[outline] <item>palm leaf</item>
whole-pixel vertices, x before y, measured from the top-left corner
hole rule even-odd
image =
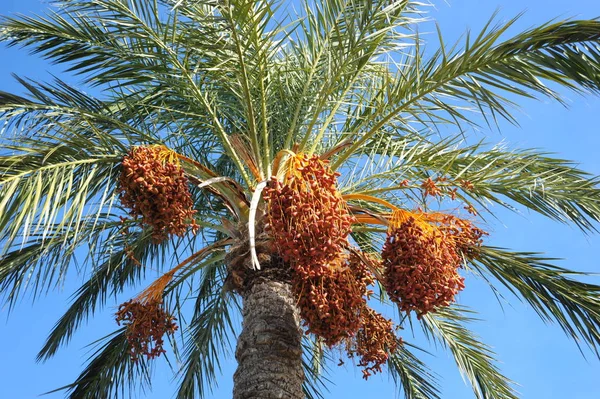
[[[181,365],[178,372],[179,378],[179,385],[177,389],[177,398],[186,398],[205,397],[217,383],[217,373],[220,369],[221,359],[229,352],[231,345],[230,339],[235,333],[231,312],[240,306],[235,298],[228,293],[222,292],[222,282],[224,270],[223,265],[213,263],[203,268],[201,278],[196,292],[197,298],[195,302],[193,315],[184,335],[184,347],[180,358]]]
[[[5,41],[11,46],[31,47],[34,53],[40,53],[46,58],[56,63],[69,64],[69,71],[88,76],[86,80],[96,85],[121,81],[122,85],[143,83],[152,80],[154,74],[162,72],[160,59],[156,53],[148,51],[153,49],[143,45],[142,41],[131,38],[126,31],[115,29],[115,24],[105,17],[105,24],[96,24],[94,19],[87,14],[70,12],[66,17],[56,13],[50,13],[45,17],[37,17],[3,18],[1,22],[3,28],[0,40]]]
[[[328,391],[327,384],[333,382],[326,376],[329,371],[328,363],[332,361],[333,357],[332,353],[324,347],[324,344],[320,340],[304,335],[302,344],[303,348],[303,361],[304,377],[303,390],[307,399],[324,399],[324,391]]]
[[[406,399],[441,399],[441,394],[438,387],[437,378],[417,356],[406,347],[409,344],[403,343],[395,353],[390,354],[388,361],[388,365],[389,371],[394,381],[402,390]]]
[[[140,261],[148,266],[147,260],[151,258],[154,262],[163,263],[165,256],[164,250],[162,254],[151,242],[151,235],[148,230],[141,233],[130,233],[125,236],[123,229],[114,229],[112,237],[108,237],[109,242],[118,249],[111,253],[100,256],[106,258],[99,266],[95,267],[91,276],[73,295],[72,303],[65,313],[57,322],[48,336],[44,345],[37,355],[38,361],[46,360],[55,355],[61,345],[67,344],[80,325],[96,312],[98,308],[103,307],[109,295],[117,295],[128,285],[132,285],[146,274],[147,268],[139,267]]]
[[[149,385],[151,380],[148,364],[142,359],[135,363],[130,357],[128,344],[124,328],[98,341],[96,345],[97,349],[90,357],[86,367],[73,383],[48,393],[66,390],[68,399],[87,398],[108,398],[127,397],[126,395],[140,386]]]
[[[428,337],[439,342],[451,351],[461,372],[468,378],[478,399],[517,399],[518,397],[512,386],[514,383],[505,377],[494,363],[494,354],[488,346],[482,343],[476,335],[466,328],[463,324],[475,320],[465,314],[472,313],[463,306],[454,306],[441,309],[433,313],[424,316],[422,325]]]
[[[432,137],[422,137],[415,134],[398,138],[382,138],[364,147],[363,152],[357,159],[356,166],[367,157],[378,159],[366,168],[344,181],[345,191],[380,196],[394,202],[411,200],[421,192],[420,183],[430,177],[444,177],[449,181],[439,183],[439,187],[447,192],[457,188],[458,198],[468,202],[474,202],[486,210],[492,201],[515,211],[519,205],[563,223],[573,223],[586,232],[595,230],[595,223],[600,220],[598,178],[576,167],[574,162],[553,157],[546,153],[530,149],[508,150],[502,145],[489,148],[482,142],[468,146],[461,136],[437,140]],[[399,184],[405,179],[410,183],[406,186]],[[464,181],[473,186],[465,188]]]
[[[543,321],[558,323],[565,333],[579,345],[584,344],[595,352],[599,357],[600,337],[600,286],[582,282],[569,277],[584,277],[586,273],[576,272],[556,266],[550,263],[553,259],[543,257],[538,254],[525,252],[512,252],[493,247],[482,247],[478,258],[473,261],[473,265],[479,273],[486,277],[493,277],[503,285],[512,293],[532,306]]]
[[[402,48],[402,40],[413,35],[407,28],[419,19],[410,16],[419,3],[408,1],[387,2],[383,1],[359,1],[333,0],[318,4],[304,4],[306,17],[302,18],[297,33],[297,39],[293,43],[291,58],[298,61],[301,81],[297,87],[301,90],[294,96],[297,102],[286,141],[286,148],[290,146],[298,128],[305,131],[299,134],[300,148],[305,147],[308,142],[312,140],[311,152],[321,145],[329,128],[341,114],[346,114],[345,105],[353,102],[348,97],[364,84],[369,76],[379,63],[377,58],[383,54]],[[299,120],[306,120],[306,126],[301,126]]]
[[[463,112],[465,104],[473,110],[483,112],[490,111],[493,118],[497,115],[514,122],[514,118],[507,107],[513,106],[513,102],[503,97],[501,93],[529,97],[538,92],[558,99],[558,95],[546,83],[558,84],[577,91],[597,92],[600,88],[599,72],[600,54],[593,45],[600,40],[600,20],[581,20],[552,22],[522,33],[501,42],[504,33],[518,20],[514,19],[505,24],[490,28],[491,21],[474,40],[467,36],[464,48],[447,53],[445,44],[428,60],[419,50],[403,64],[398,66],[400,70],[389,85],[384,103],[363,105],[368,112],[358,113],[358,119],[346,121],[346,131],[351,131],[355,140],[352,146],[339,156],[333,166],[338,167],[365,143],[374,137],[386,133],[385,127],[396,125],[405,126],[412,122],[431,124],[437,121],[473,124],[473,119],[470,114]],[[447,117],[439,115],[446,112]]]

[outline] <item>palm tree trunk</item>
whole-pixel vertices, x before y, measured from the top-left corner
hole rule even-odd
[[[236,356],[238,367],[234,375],[233,399],[266,399],[273,398],[300,399],[304,398],[302,387],[304,376],[302,365],[302,356],[300,318],[289,283],[265,280],[254,283],[243,295],[243,326],[236,349]]]

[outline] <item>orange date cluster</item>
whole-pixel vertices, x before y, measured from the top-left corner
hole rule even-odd
[[[461,258],[452,241],[436,228],[429,232],[413,218],[409,218],[398,227],[390,232],[383,247],[382,254],[385,282],[385,288],[391,300],[398,303],[400,309],[406,312],[415,311],[419,318],[432,311],[437,307],[450,305],[454,300],[455,295],[464,288],[464,279],[458,274],[458,270],[461,265]]]
[[[117,324],[126,326],[126,334],[130,351],[130,356],[133,361],[138,361],[139,357],[145,355],[149,360],[159,356],[166,351],[163,348],[163,335],[168,334],[173,335],[178,328],[174,317],[165,310],[162,305],[162,301],[152,301],[144,302],[131,300],[120,305],[116,316]]]
[[[141,146],[132,148],[122,161],[122,171],[119,182],[121,203],[130,210],[129,214],[135,218],[141,217],[141,224],[152,227],[152,237],[155,242],[162,242],[172,234],[180,236],[184,235],[190,226],[194,232],[199,228],[192,217],[196,212],[193,208],[193,201],[188,186],[188,181],[184,174],[183,170],[177,163],[167,161],[164,155],[170,150],[162,146]]]
[[[350,249],[348,238],[354,220],[337,188],[337,174],[331,171],[327,162],[317,157],[298,154],[290,161],[291,165],[283,183],[273,177],[263,196],[268,204],[267,228],[273,240],[274,248],[293,270],[292,286],[307,333],[312,333],[321,338],[325,344],[331,347],[345,342],[349,356],[360,356],[359,366],[364,367],[363,374],[365,378],[378,371],[387,360],[390,352],[395,350],[397,341],[392,328],[393,324],[368,307],[367,300],[372,291],[367,288],[374,283],[374,278],[366,263]]]

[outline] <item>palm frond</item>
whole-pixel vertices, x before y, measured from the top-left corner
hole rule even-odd
[[[90,357],[86,367],[73,383],[53,391],[66,390],[68,399],[91,398],[129,398],[128,393],[135,391],[139,387],[149,386],[151,379],[149,366],[143,358],[136,362],[130,358],[125,327],[96,342],[97,349]]]
[[[328,362],[332,362],[332,356],[331,352],[325,348],[323,343],[318,339],[304,335],[302,344],[303,350],[303,361],[304,377],[303,390],[307,399],[324,399],[324,391],[327,391],[327,385],[332,382],[326,377],[328,371]]]
[[[5,146],[4,150],[14,153],[0,156],[0,236],[3,247],[0,251],[3,266],[2,289],[13,302],[18,292],[30,282],[34,283],[34,292],[39,292],[50,285],[53,281],[60,282],[66,271],[77,247],[102,233],[111,223],[109,213],[115,198],[114,182],[116,178],[115,166],[121,157],[111,149],[99,146],[97,141],[77,135],[66,137],[64,142],[58,143],[51,137],[41,135],[40,139],[22,138],[18,144]]]
[[[494,354],[488,346],[481,342],[475,334],[466,328],[463,324],[475,320],[466,314],[473,312],[464,307],[455,305],[451,307],[440,309],[434,313],[424,316],[422,325],[429,338],[439,342],[451,351],[461,372],[469,380],[478,399],[519,399],[513,388],[513,382],[506,378],[495,364]]]
[[[80,139],[94,141],[114,150],[123,150],[127,143],[152,142],[158,141],[157,136],[149,133],[153,130],[145,130],[133,112],[127,112],[132,102],[130,97],[125,96],[114,101],[102,101],[59,79],[55,79],[52,84],[41,83],[13,76],[25,91],[25,97],[0,91],[0,117],[5,123],[4,130],[28,137],[34,131],[50,136],[62,133],[66,136],[76,136]],[[154,93],[146,93],[145,99],[157,95]],[[139,107],[134,111],[139,113]]]
[[[37,154],[0,157],[0,193],[3,199],[0,205],[0,239],[6,240],[5,248],[11,247],[19,236],[24,243],[33,235],[39,234],[43,240],[50,232],[50,227],[56,231],[65,230],[73,230],[75,240],[79,231],[87,224],[93,224],[112,203],[114,199],[115,164],[122,158],[112,154],[81,154],[76,148],[49,146]],[[96,199],[100,201],[91,208],[92,202]]]
[[[485,116],[489,111],[492,118],[500,117],[516,122],[509,109],[515,103],[502,95],[513,95],[531,97],[537,93],[559,99],[558,94],[549,87],[554,83],[579,92],[598,92],[600,88],[599,70],[600,54],[595,45],[600,41],[600,20],[579,20],[551,22],[516,35],[509,39],[501,41],[505,33],[518,19],[514,19],[503,25],[492,26],[492,20],[473,40],[468,34],[463,48],[457,50],[455,45],[448,54],[444,43],[432,57],[425,59],[425,55],[418,50],[398,66],[399,71],[390,82],[384,103],[363,106],[368,112],[359,113],[357,119],[346,121],[347,129],[355,140],[352,146],[337,158],[333,166],[338,167],[364,144],[376,136],[387,133],[385,127],[394,125],[405,126],[415,121],[430,125],[440,118],[441,114],[446,113],[447,117],[441,116],[443,122],[472,124],[474,119],[464,106]]]
[[[503,285],[512,293],[530,305],[537,313],[544,322],[556,322],[568,336],[574,340],[578,346],[583,344],[593,350],[596,355],[600,357],[600,286],[582,282],[574,278],[587,276],[582,272],[576,272],[556,266],[550,263],[554,259],[546,258],[536,253],[520,252],[512,252],[499,248],[483,246],[478,257],[472,262],[477,271],[487,278],[493,277]]]
[[[181,365],[178,372],[179,378],[179,385],[177,389],[177,398],[184,399],[192,399],[197,396],[205,397],[217,383],[217,374],[220,370],[222,357],[230,352],[231,340],[235,333],[232,314],[240,306],[235,297],[222,291],[222,282],[225,270],[222,264],[211,264],[202,269],[202,274],[196,292],[197,298],[195,302],[193,315],[184,335],[184,347],[180,358]]]
[[[439,183],[439,187],[448,193],[452,190],[463,201],[476,203],[485,209],[493,202],[515,211],[519,205],[561,222],[575,224],[584,231],[594,231],[596,222],[600,221],[600,199],[599,178],[579,169],[574,162],[553,157],[549,154],[531,149],[507,150],[505,144],[489,148],[482,142],[467,146],[461,136],[439,140],[413,135],[400,138],[382,138],[365,146],[356,162],[357,166],[366,156],[377,160],[368,166],[351,174],[344,180],[345,191],[381,196],[408,202],[419,194],[421,183],[428,178],[442,177],[448,180]],[[408,181],[406,185],[399,184],[404,180]]]
[[[95,313],[98,308],[102,308],[106,302],[108,296],[119,294],[127,285],[132,285],[146,274],[148,268],[140,267],[140,263],[149,264],[145,262],[150,258],[157,263],[163,263],[166,253],[160,251],[151,241],[151,233],[147,231],[126,234],[120,225],[119,228],[113,229],[112,234],[105,240],[115,247],[114,252],[98,255],[105,260],[93,269],[93,273],[89,278],[73,295],[73,301],[65,313],[57,322],[51,331],[37,357],[37,361],[44,361],[55,355],[60,347],[68,343],[80,325]],[[99,250],[103,250],[103,244]]]
[[[175,110],[179,113],[193,112],[205,131],[209,130],[216,140],[229,156],[246,182],[251,183],[243,163],[228,139],[229,122],[220,116],[227,114],[219,107],[227,102],[218,100],[222,93],[214,85],[219,71],[213,68],[204,69],[212,72],[207,76],[197,70],[197,66],[204,66],[205,56],[218,47],[214,44],[222,41],[221,23],[208,32],[214,32],[212,37],[205,36],[204,48],[186,47],[183,32],[178,31],[178,19],[171,13],[165,13],[159,2],[99,0],[78,2],[64,1],[61,11],[66,17],[56,17],[42,22],[25,19],[5,21],[5,39],[27,46],[41,45],[41,51],[56,61],[66,62],[70,59],[88,60],[95,51],[98,32],[87,32],[87,25],[100,25],[105,34],[115,39],[113,43],[100,48],[100,54],[106,54],[107,60],[98,60],[103,64],[84,69],[90,83],[96,83],[106,90],[124,96],[124,87],[133,83],[135,91],[150,89],[161,96],[153,98],[152,104],[146,104],[146,115],[149,109],[156,111]],[[116,57],[115,68],[122,62],[127,63],[128,58],[141,52],[147,54],[142,58],[148,62],[148,67],[143,67],[144,61],[139,61],[121,75],[118,71],[111,71],[111,64],[105,64],[110,57]],[[27,41],[28,31],[34,31],[43,27],[41,41]],[[212,12],[204,13],[206,26],[214,26],[215,17]],[[80,26],[68,24],[71,18],[79,22]],[[119,49],[114,49],[122,41],[126,44]],[[153,85],[148,86],[148,75],[152,78]],[[131,48],[130,56],[122,54]],[[164,116],[172,120],[172,114],[168,113]],[[10,35],[11,29],[16,33]],[[42,27],[36,25],[43,23]],[[71,34],[73,28],[76,32]]]
[[[504,198],[560,222],[575,224],[584,231],[595,231],[595,225],[600,219],[600,199],[599,178],[577,168],[574,162],[552,157],[535,150],[522,150],[508,151],[500,147],[485,151],[475,152],[477,146],[464,148],[463,156],[457,156],[458,151],[432,159],[432,164],[438,164],[430,170],[450,177],[454,182],[467,181],[473,185],[468,190],[455,183],[462,193],[462,196],[479,202],[490,201],[511,207]]]
[[[388,362],[388,369],[394,381],[402,390],[406,399],[441,399],[441,395],[437,381],[437,378],[417,356],[406,347],[409,344],[405,343],[400,345],[397,351],[390,355]]]
[[[294,97],[296,101],[294,114],[286,139],[288,149],[299,130],[300,148],[304,147],[311,141],[312,151],[322,144],[325,133],[350,101],[351,94],[363,86],[370,71],[378,68],[379,56],[398,49],[405,45],[402,40],[413,35],[407,28],[419,19],[410,15],[420,3],[404,0],[391,3],[383,0],[364,1],[332,0],[327,2],[311,4],[305,3],[305,17],[301,21],[294,40],[290,57],[297,61],[301,79],[297,87],[299,91]],[[300,120],[307,120],[306,126],[301,126]]]
[[[69,268],[74,262],[76,248],[94,238],[87,235],[91,229],[88,225],[77,238],[74,231],[69,231],[63,228],[42,238],[41,235],[32,237],[27,243],[12,246],[6,249],[0,256],[0,291],[4,301],[7,301],[10,310],[22,296],[28,292],[35,298],[52,287],[61,285]]]
[[[275,37],[278,33],[277,29],[272,29],[269,23],[275,11],[270,1],[233,0],[228,2],[225,7],[219,7],[220,13],[227,26],[227,31],[230,35],[236,60],[232,65],[238,66],[232,70],[237,78],[239,89],[231,91],[240,95],[240,103],[244,106],[245,120],[248,127],[241,132],[247,131],[254,155],[257,160],[262,173],[266,172],[274,155],[269,136],[269,118],[268,105],[269,77],[267,73],[277,48]]]
[[[56,13],[50,13],[45,17],[35,17],[3,18],[0,22],[0,40],[11,46],[31,47],[33,53],[37,53],[57,64],[67,64],[68,71],[86,76],[86,81],[96,85],[119,82],[123,86],[148,82],[154,79],[153,75],[164,72],[161,60],[152,47],[145,46],[140,37],[129,36],[125,30],[117,30],[114,23],[97,24],[90,14],[70,12],[66,16]]]
[[[116,167],[131,142],[144,141],[151,137],[119,118],[118,114],[103,103],[58,80],[55,85],[45,85],[18,79],[29,93],[29,98],[0,93],[0,117],[5,120],[7,129],[21,129],[27,132],[15,138],[7,137],[0,156],[0,238],[8,249],[19,235],[24,243],[33,235],[39,234],[42,240],[49,234],[51,226],[54,230],[69,229],[77,233],[88,223],[95,224],[102,213],[111,208],[115,197]]]

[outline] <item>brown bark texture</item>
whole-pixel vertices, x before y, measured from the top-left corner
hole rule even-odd
[[[275,398],[298,399],[304,398],[302,387],[304,376],[302,365],[302,355],[300,318],[289,283],[268,280],[254,283],[243,295],[243,327],[237,343],[236,356],[238,367],[234,375],[233,399],[268,399]]]

